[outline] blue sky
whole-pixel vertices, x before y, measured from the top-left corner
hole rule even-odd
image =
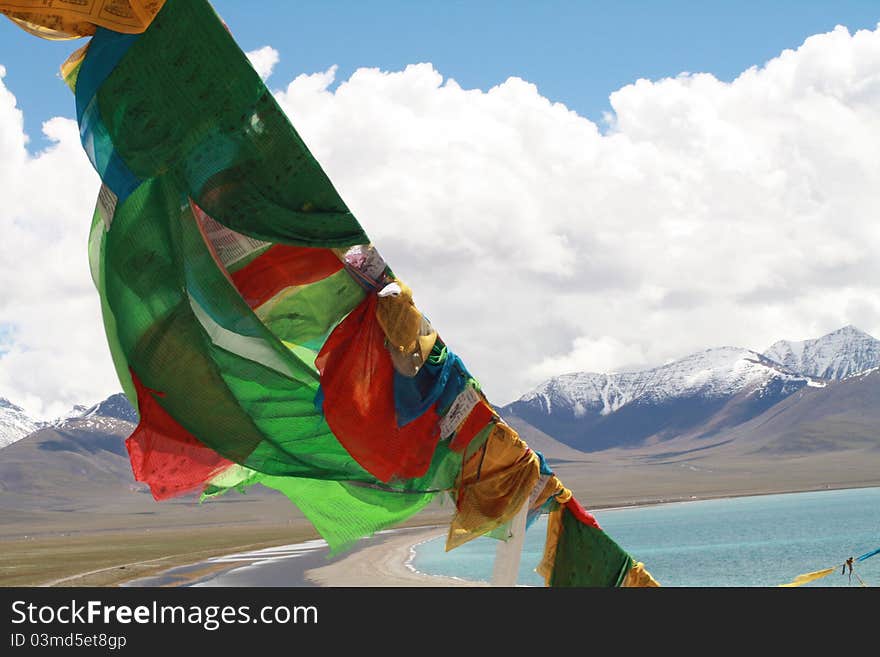
[[[607,109],[609,93],[639,78],[656,79],[684,72],[710,72],[726,82],[750,66],[761,65],[787,48],[797,48],[808,35],[829,31],[839,23],[853,31],[875,28],[880,19],[880,4],[875,0],[740,0],[736,2],[681,0],[606,1],[518,0],[425,1],[269,0],[260,3],[262,19],[240,0],[217,0],[213,3],[245,51],[271,44],[282,56],[271,80],[289,80],[301,73],[314,73],[338,64],[337,83],[361,66],[401,71],[408,63],[431,62],[440,74],[467,88],[488,89],[515,75],[536,84],[541,94],[598,123]],[[6,84],[19,100],[33,148],[46,145],[40,134],[41,122],[55,115],[72,116],[72,101],[57,73],[59,64],[78,42],[51,43],[35,39],[5,20],[0,23],[0,65],[7,66]]]

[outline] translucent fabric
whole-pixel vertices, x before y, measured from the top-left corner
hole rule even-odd
[[[258,484],[280,491],[302,510],[336,553],[351,547],[358,539],[408,519],[441,494],[457,502],[447,545],[450,549],[480,535],[494,536],[525,504],[532,515],[572,499],[546,464],[499,418],[479,384],[415,304],[412,292],[385,262],[212,7],[204,0],[103,0],[62,3],[73,13],[55,16],[44,2],[0,0],[0,10],[42,37],[95,35],[62,65],[63,78],[73,92],[83,148],[103,182],[92,220],[88,249],[92,276],[100,297],[107,343],[123,390],[139,411],[140,423],[127,442],[133,473],[159,499],[194,493],[205,499]],[[566,505],[565,531],[556,536],[552,583],[571,585],[586,581],[620,586],[628,559],[584,514]]]

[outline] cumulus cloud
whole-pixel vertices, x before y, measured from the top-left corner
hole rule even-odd
[[[4,199],[0,213],[0,321],[0,394],[40,417],[51,417],[68,410],[74,403],[93,402],[119,389],[103,334],[98,299],[89,274],[86,249],[89,224],[100,181],[83,153],[75,121],[56,117],[43,124],[43,132],[52,145],[35,155],[28,154],[22,114],[11,92],[3,84],[4,71],[0,69],[0,198]]]
[[[279,52],[270,46],[265,46],[245,53],[255,70],[264,81],[271,76],[275,66],[279,61]]]
[[[466,89],[425,63],[392,72],[363,68],[335,87],[336,69],[299,76],[275,94],[297,129],[393,269],[414,291],[416,302],[483,385],[492,403],[508,403],[548,376],[568,371],[609,371],[657,365],[707,347],[730,345],[762,350],[776,340],[813,338],[849,323],[880,337],[880,224],[874,217],[880,183],[880,29],[852,34],[840,26],[724,83],[706,72],[632,83],[610,94],[613,112],[605,129],[539,93],[535,85],[516,77],[488,90]],[[4,231],[2,273],[17,289],[0,291],[0,324],[15,324],[2,341],[8,351],[0,360],[0,393],[18,402],[92,399],[113,379],[85,261],[85,233],[97,182],[75,142],[75,126],[60,119],[46,125],[55,145],[34,157],[27,154],[18,110],[10,93],[0,85],[0,192],[18,200],[2,217]]]
[[[641,344],[626,344],[611,336],[602,336],[597,339],[583,336],[579,336],[574,339],[571,351],[560,356],[549,356],[530,366],[527,373],[531,379],[543,380],[566,373],[588,371],[609,373],[623,371],[644,364],[646,359]]]
[[[363,68],[329,92],[335,71],[299,76],[278,94],[279,101],[396,273],[412,285],[417,299],[452,348],[460,352],[494,402],[508,402],[549,375],[574,370],[603,371],[653,366],[707,347],[731,345],[762,350],[776,340],[813,338],[851,322],[880,338],[880,266],[875,255],[880,244],[880,225],[874,217],[880,178],[880,30],[851,33],[841,26],[742,74],[730,83],[701,72],[660,80],[638,80],[610,94],[613,113],[606,129],[541,96],[534,85],[515,77],[489,90],[466,90],[425,63],[395,73]]]

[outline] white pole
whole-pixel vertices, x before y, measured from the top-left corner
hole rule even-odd
[[[515,587],[517,579],[526,529],[526,522],[529,505],[529,500],[525,500],[519,511],[510,522],[510,534],[507,541],[499,541],[496,551],[491,586],[502,587]]]

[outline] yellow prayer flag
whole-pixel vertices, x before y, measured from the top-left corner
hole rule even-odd
[[[36,36],[54,40],[77,38],[94,34],[96,25],[120,32],[132,34],[142,33],[150,24],[166,0],[0,0],[0,12],[6,15],[23,29]]]
[[[834,567],[799,575],[790,582],[785,584],[777,585],[781,587],[793,587],[802,585],[812,581],[820,579],[836,571],[837,567],[835,565]]]

